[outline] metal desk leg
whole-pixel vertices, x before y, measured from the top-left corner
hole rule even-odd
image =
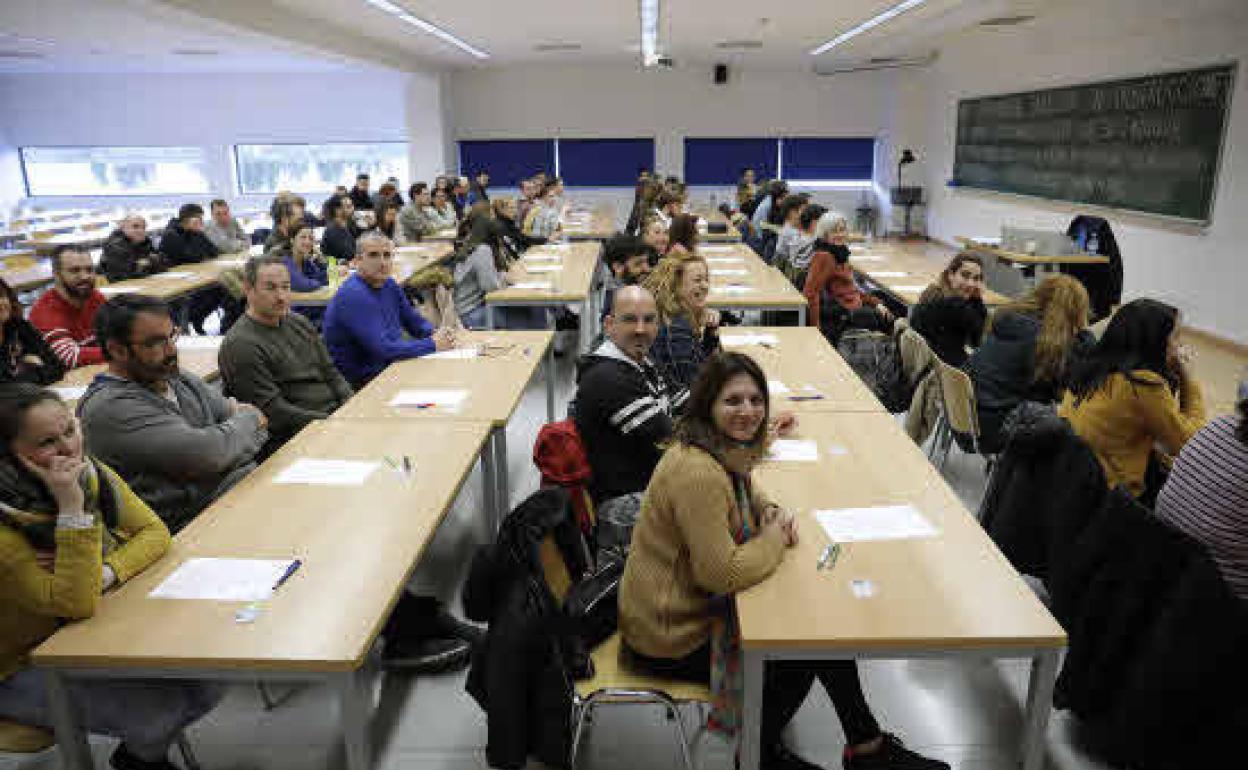
[[[765,660],[762,653],[758,651],[743,650],[744,664],[744,691],[743,718],[739,740],[740,770],[759,770],[761,747],[761,724],[763,700],[763,689]]]
[[[481,504],[490,527],[489,535],[492,542],[503,515],[498,508],[497,491],[498,487],[497,472],[494,456],[494,437],[497,429],[493,429],[480,455],[482,475],[482,495]]]
[[[487,303],[486,306],[486,315],[485,324],[487,329],[495,329],[495,308],[493,304]]]
[[[370,730],[372,706],[364,669],[339,674],[337,683],[339,692],[340,715],[347,760],[347,770],[370,770],[371,764]]]
[[[1045,756],[1045,736],[1051,710],[1053,693],[1057,674],[1059,655],[1059,650],[1046,650],[1032,658],[1032,668],[1029,681],[1021,756],[1023,770],[1043,770]]]
[[[499,529],[503,520],[509,512],[509,499],[508,466],[506,432],[506,425],[500,425],[493,430],[493,442],[496,487],[495,494],[495,508],[496,512],[495,533]]]
[[[554,347],[553,342],[548,346],[544,355],[545,363],[546,394],[547,410],[547,418],[548,422],[555,422],[555,387],[556,365],[554,354]]]
[[[582,305],[582,310],[579,334],[579,338],[578,353],[588,353],[593,338],[592,333],[593,317],[593,303],[588,295]]]
[[[68,770],[92,770],[93,765],[86,733],[81,729],[74,711],[72,700],[67,687],[67,677],[55,670],[46,670],[46,683],[53,720],[53,725],[58,747],[62,760],[62,767]]]
[[[802,306],[797,309],[798,325],[799,327],[803,327],[807,325],[807,306]]]

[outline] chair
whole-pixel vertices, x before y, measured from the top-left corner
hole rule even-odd
[[[32,755],[42,753],[55,745],[55,737],[51,730],[0,719],[0,754],[19,754]],[[188,770],[202,770],[194,754],[185,733],[180,733],[175,742]]]
[[[941,396],[941,415],[929,456],[933,460],[940,455],[937,466],[943,470],[956,432],[970,436],[974,453],[982,454],[979,444],[980,430],[974,386],[968,374],[943,362],[937,356],[935,363],[939,379]],[[990,471],[993,460],[992,456],[986,455]]]
[[[704,709],[709,708],[710,698],[709,686],[662,679],[651,674],[630,670],[618,631],[595,649],[591,654],[594,673],[592,678],[574,683],[572,714],[573,734],[568,767],[575,770],[585,729],[592,719],[593,710],[598,706],[608,704],[657,705],[665,707],[669,719],[673,722],[685,770],[695,770],[694,751],[704,727],[699,726],[692,740],[679,707],[692,703],[698,705],[699,721],[705,725]],[[544,538],[539,547],[539,558],[548,586],[558,601],[562,602],[573,581],[558,545],[552,533]]]

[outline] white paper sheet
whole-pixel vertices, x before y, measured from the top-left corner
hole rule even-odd
[[[104,296],[115,296],[130,293],[134,293],[136,289],[128,287],[121,287],[105,286],[98,289]]]
[[[560,272],[564,269],[562,264],[531,264],[525,266],[525,271],[530,274],[536,274]]]
[[[887,288],[893,291],[914,292],[919,293],[923,292],[927,287],[926,285],[917,285],[910,284],[906,285],[894,285]]]
[[[708,264],[718,265],[721,264],[744,264],[745,260],[740,257],[710,257],[705,260]]]
[[[818,442],[812,440],[778,439],[772,442],[769,453],[766,459],[773,462],[817,462],[819,458]]]
[[[755,287],[745,286],[711,286],[711,294],[746,294],[756,291]]]
[[[360,486],[380,466],[379,462],[302,458],[290,464],[273,479],[274,484],[307,484],[331,486]]]
[[[884,257],[879,255],[867,254],[854,254],[851,259],[855,262],[876,262],[883,261]]]
[[[768,380],[768,389],[771,395],[776,395],[789,393],[790,389],[784,382],[777,380]]]
[[[905,277],[908,273],[901,271],[870,271],[869,276],[873,278],[896,278]]]
[[[88,386],[61,386],[50,389],[63,399],[69,401],[74,401],[80,399],[86,392]]]
[[[777,346],[779,341],[777,337],[773,334],[754,334],[747,333],[743,334],[722,334],[720,338],[722,346],[747,346],[752,345],[773,346]]]
[[[294,560],[235,559],[229,558],[192,558],[182,563],[148,595],[153,598],[241,602],[262,601],[270,596],[274,587]]]
[[[389,406],[403,407],[420,407],[424,405],[442,409],[457,410],[468,396],[468,391],[460,389],[424,389],[420,390],[411,389],[398,391],[389,402]]]
[[[535,262],[539,261],[544,262],[562,262],[562,256],[557,254],[535,254],[529,253],[524,255],[523,261],[528,262]]]
[[[216,260],[215,264],[222,267],[232,267],[241,268],[245,266],[247,259],[220,259]]]
[[[155,278],[170,279],[190,279],[196,277],[195,273],[187,271],[167,271],[165,272],[155,274],[151,277]]]
[[[745,269],[731,269],[713,268],[709,270],[711,276],[743,276],[748,275],[748,271]]]
[[[531,281],[523,281],[512,284],[509,288],[521,290],[525,290],[536,291],[540,290],[547,291],[553,291],[553,284],[549,282]]]
[[[697,249],[699,253],[709,254],[726,253],[730,253],[736,250],[739,247],[731,245],[699,245]]]
[[[480,348],[476,346],[457,348],[427,355],[422,358],[427,359],[471,359],[480,356]]]
[[[200,350],[215,350],[219,349],[224,338],[220,336],[206,336],[200,337],[179,337],[177,341],[177,347],[179,351]]]
[[[247,250],[250,257],[262,256],[265,252],[265,248],[263,244],[254,244]],[[319,237],[317,239],[319,243]]]
[[[903,505],[815,511],[815,516],[831,540],[838,543],[885,540],[928,538],[938,535],[937,529],[912,505]]]

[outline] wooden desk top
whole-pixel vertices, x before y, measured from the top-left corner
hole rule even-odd
[[[774,574],[737,598],[743,643],[746,648],[862,651],[989,650],[1064,646],[1066,635],[917,447],[889,415],[878,413],[801,414],[797,437],[819,441],[819,463],[765,463],[755,474],[762,488],[799,517],[800,539]],[[828,538],[814,517],[814,510],[888,505],[913,503],[940,532],[936,538],[852,543],[844,546],[832,570],[816,571],[816,564]],[[870,580],[875,595],[856,599],[850,585],[855,580]]]
[[[550,289],[525,289],[510,287],[486,294],[486,302],[503,304],[522,303],[547,303],[552,304],[582,302],[588,297],[593,279],[597,270],[602,244],[592,239],[570,243],[550,244],[533,247],[526,251],[524,257],[509,273],[516,282],[541,282],[551,285]],[[561,270],[550,272],[533,272],[531,268],[541,269],[547,266],[562,266]],[[560,257],[558,261],[541,257]]]
[[[742,234],[721,211],[708,207],[694,207],[689,211],[708,223],[724,224],[727,228],[725,232],[717,233],[712,233],[708,231],[699,233],[699,237],[703,242],[714,243],[736,243],[742,241]]]
[[[445,421],[418,425],[393,422],[321,421],[309,426],[180,533],[166,557],[103,599],[95,617],[65,626],[33,653],[37,665],[62,667],[268,670],[273,671],[347,671],[359,668],[405,582],[471,470],[490,431],[489,424]],[[184,561],[196,557],[303,559],[303,566],[275,594],[253,623],[235,622],[236,602],[154,599],[147,595]],[[272,479],[299,457],[381,462],[362,486],[274,485]],[[416,472],[409,478],[387,467],[383,457],[411,456]]]
[[[451,242],[424,242],[419,244],[397,247],[395,256],[394,275],[395,280],[401,283],[416,271],[425,267],[432,263],[446,259],[454,252]],[[322,306],[328,304],[338,289],[338,284],[330,284],[315,291],[292,294],[292,303],[297,306]]]
[[[781,272],[763,262],[749,247],[742,244],[708,244],[701,247],[698,253],[707,259],[711,286],[707,304],[718,309],[771,308],[782,310],[791,310],[807,306],[806,299]],[[749,290],[738,293],[730,293],[732,288],[744,288]],[[742,270],[747,271],[743,276],[738,272]]]
[[[957,236],[955,240],[969,249],[989,253],[994,255],[1003,261],[1025,265],[1098,264],[1109,265],[1109,258],[1103,255],[1077,254],[1055,256],[1033,255],[1007,250],[995,245],[981,243],[963,236]]]
[[[883,406],[852,369],[827,341],[819,330],[813,327],[725,327],[721,332],[721,341],[726,349],[747,354],[760,365],[771,382],[779,382],[789,389],[789,393],[771,393],[773,414],[779,411],[792,411],[802,415],[809,412],[884,412]],[[755,343],[743,345],[734,343],[733,339],[745,335],[769,335],[777,339],[774,348]],[[792,400],[814,394],[823,395],[820,400]]]
[[[611,237],[617,230],[615,208],[608,204],[602,204],[590,209],[573,205],[565,215],[561,227],[564,236],[569,239],[576,240],[604,240]],[[588,213],[588,217],[583,216]]]
[[[878,242],[870,246],[858,248],[851,251],[850,263],[856,272],[866,277],[908,305],[917,304],[920,296],[927,287],[937,281],[946,263],[940,263],[919,254],[904,251],[893,244]],[[1008,304],[1012,299],[1000,293],[985,289],[983,302],[990,307]],[[904,275],[889,275],[889,273],[904,273]]]
[[[0,276],[16,291],[20,292],[29,291],[52,283],[54,279],[50,262],[46,260],[41,260],[37,262],[31,261],[24,265],[15,264],[0,271]]]
[[[505,425],[517,407],[554,337],[553,331],[495,331],[466,332],[466,345],[484,345],[481,355],[470,359],[441,359],[417,358],[392,364],[332,415],[331,421],[375,420],[454,421],[486,422],[496,426]],[[392,406],[388,403],[402,390],[463,390],[468,393],[458,410]]]

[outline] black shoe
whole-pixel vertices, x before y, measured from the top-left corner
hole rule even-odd
[[[881,748],[875,752],[854,754],[847,746],[844,754],[843,763],[844,770],[949,770],[950,766],[945,762],[927,758],[905,748],[900,739],[890,733],[884,733]]]
[[[110,757],[110,766],[116,770],[179,770],[176,765],[165,759],[154,761],[144,760],[131,752],[125,744],[121,743]]]
[[[780,742],[763,748],[760,759],[760,770],[825,770],[822,766],[810,762],[795,754]]]
[[[486,633],[484,628],[456,617],[443,607],[439,607],[432,624],[433,636],[463,640],[475,645],[479,644],[484,641]]]
[[[440,673],[463,669],[469,661],[472,647],[469,642],[459,639],[421,638],[412,640],[386,639],[382,655],[383,664],[387,669],[408,671],[416,673]]]

